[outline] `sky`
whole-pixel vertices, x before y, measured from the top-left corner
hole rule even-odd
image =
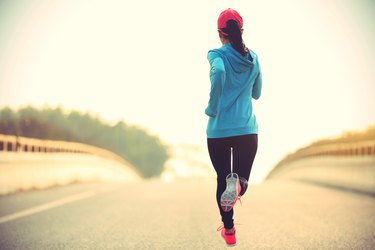
[[[221,46],[217,33],[216,22],[221,11],[229,7],[237,10],[244,19],[244,39],[247,46],[258,54],[263,73],[263,92],[261,98],[253,103],[259,126],[259,147],[252,175],[263,176],[286,154],[317,139],[340,135],[343,131],[362,129],[375,122],[375,3],[371,0],[267,0],[207,1],[191,0],[187,1],[149,0],[130,1],[112,0],[0,0],[0,107],[8,106],[16,109],[25,105],[57,107],[61,106],[68,110],[77,110],[93,114],[112,124],[120,120],[145,128],[151,133],[157,135],[167,144],[196,144],[205,146],[206,140],[205,132],[207,119],[203,112],[207,104],[210,86],[209,77],[209,65],[206,58],[207,50]]]

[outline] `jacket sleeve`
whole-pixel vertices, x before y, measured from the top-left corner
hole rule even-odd
[[[259,68],[259,72],[255,80],[255,81],[252,92],[252,96],[255,100],[259,99],[260,95],[261,97],[262,85],[262,75],[260,67]]]
[[[217,52],[213,51],[209,51],[208,54],[207,58],[210,64],[210,80],[211,84],[210,95],[208,105],[205,111],[205,114],[211,117],[215,117],[216,116],[218,111],[219,101],[221,95],[222,89],[223,84],[224,86],[225,78],[225,68],[223,60]]]

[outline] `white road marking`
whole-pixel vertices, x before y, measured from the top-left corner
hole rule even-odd
[[[88,198],[94,196],[99,192],[93,190],[92,191],[88,191],[80,193],[66,197],[50,202],[37,206],[18,212],[1,217],[0,218],[0,224],[14,220],[20,218],[28,216],[56,207],[76,201]]]

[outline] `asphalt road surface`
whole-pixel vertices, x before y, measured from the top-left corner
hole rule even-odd
[[[0,249],[173,249],[227,249],[216,228],[221,224],[215,202],[215,183],[212,179],[164,183],[158,180],[137,182],[130,184],[97,183],[77,184],[38,191],[31,191],[0,197]],[[238,249],[375,249],[375,197],[298,182],[272,180],[249,188],[248,192],[242,199],[242,206],[238,203],[235,208]]]

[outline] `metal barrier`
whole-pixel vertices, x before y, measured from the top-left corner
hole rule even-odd
[[[91,154],[111,159],[116,160],[129,166],[132,166],[121,157],[115,154],[110,151],[97,147],[85,144],[73,142],[46,140],[37,139],[17,136],[0,134],[0,151],[9,152],[22,152],[45,153],[82,153]]]

